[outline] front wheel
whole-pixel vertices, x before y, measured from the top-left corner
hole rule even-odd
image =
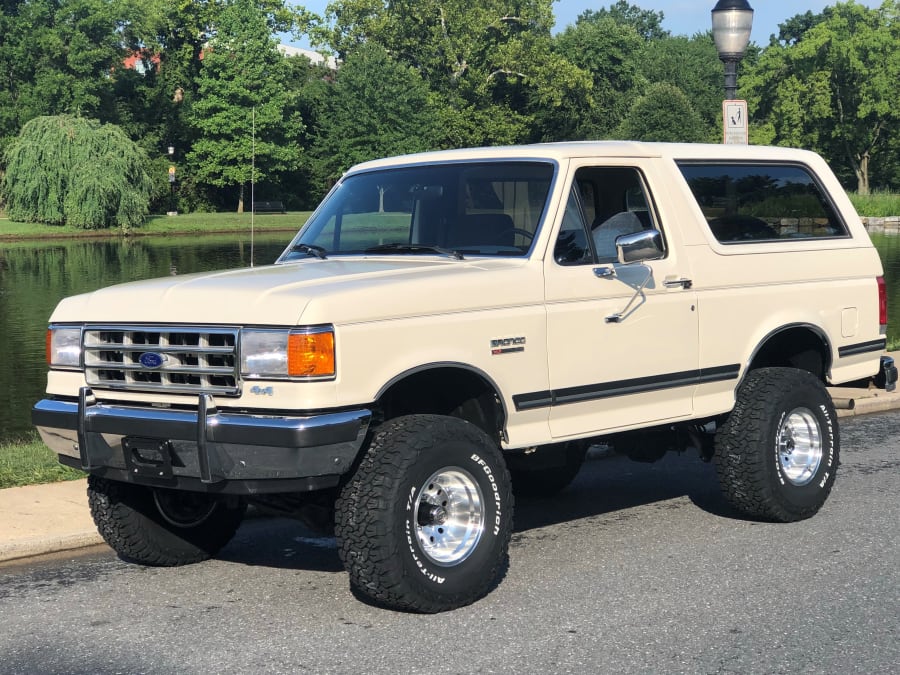
[[[88,478],[88,494],[91,513],[98,530],[106,542],[123,558],[141,564],[155,566],[173,566],[189,564],[209,559],[231,540],[242,521],[247,503],[236,498],[232,501],[202,493],[147,487],[109,480],[91,474]]]
[[[512,522],[513,502],[509,476],[498,446],[478,427],[459,419],[434,415],[414,415],[389,420],[377,430],[359,466],[344,487],[336,505],[336,530],[339,552],[355,591],[381,605],[402,610],[431,613],[454,609],[471,603],[488,593],[505,573]]]
[[[726,499],[738,510],[749,516],[780,522],[798,521],[814,515],[825,502],[833,486],[839,462],[839,431],[836,413],[829,395],[821,381],[808,372],[789,368],[762,368],[749,373],[738,391],[735,408],[716,436],[715,464],[719,481]]]

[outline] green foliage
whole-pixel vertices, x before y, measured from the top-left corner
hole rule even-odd
[[[710,31],[689,38],[684,36],[666,37],[655,41],[642,52],[639,65],[641,74],[648,82],[663,82],[675,86],[686,95],[692,106],[702,119],[705,131],[698,139],[720,143],[722,134],[722,97],[723,67],[719,59]]]
[[[296,96],[283,86],[287,72],[284,59],[278,51],[265,15],[252,0],[233,0],[220,14],[217,34],[203,55],[196,101],[191,105],[187,118],[197,137],[187,155],[193,174],[200,180],[215,186],[237,186],[237,212],[243,212],[244,188],[251,180],[264,181],[278,172],[294,169],[300,164],[301,152],[296,142],[303,129],[303,122],[296,108]]]
[[[363,45],[350,56],[337,73],[334,84],[327,92],[316,151],[320,176],[323,185],[333,184],[350,165],[382,156],[418,152],[433,148],[439,134],[430,94],[427,86],[415,70],[392,59],[382,46],[372,43]]]
[[[855,176],[859,193],[869,192],[870,162],[897,143],[900,115],[897,101],[900,96],[900,6],[896,0],[886,0],[879,9],[871,9],[853,2],[840,2],[816,15],[807,14],[796,17],[783,26],[779,36],[764,50],[755,66],[749,69],[744,80],[752,110],[751,141],[809,148],[819,152],[836,164],[835,169],[845,177]]]
[[[575,115],[576,125],[568,124],[570,136],[577,138],[603,137],[611,134],[624,117],[634,100],[646,88],[647,82],[640,69],[641,55],[645,48],[645,41],[633,26],[601,13],[588,11],[581,15],[574,26],[569,26],[556,38],[555,48],[562,57],[592,75],[592,87],[589,104],[581,113]]]
[[[597,10],[587,10],[578,17],[576,24],[598,21],[607,17],[620,24],[632,27],[644,39],[648,41],[665,39],[670,36],[670,32],[662,28],[662,23],[665,17],[664,13],[651,10],[645,10],[638,6],[630,4],[625,0],[619,0],[614,4],[610,5],[608,9],[604,8]]]
[[[55,454],[34,435],[29,438],[0,445],[0,489],[12,487],[79,479],[85,476],[83,472],[64,466],[59,463]]]
[[[850,192],[848,195],[858,213],[862,216],[875,217],[893,217],[900,216],[900,193],[876,191],[866,195]]]
[[[68,113],[103,119],[110,114],[113,103],[111,72],[119,64],[124,53],[118,31],[133,17],[134,6],[125,0],[11,0],[0,4],[0,70],[3,74],[3,85],[0,89],[0,151],[14,138],[25,122],[37,116]]]
[[[133,227],[142,224],[147,212],[151,181],[145,171],[147,157],[119,128],[112,125],[102,125],[96,121],[63,115],[52,117],[39,117],[27,123],[6,153],[6,170],[0,190],[3,194],[9,218],[14,221],[32,222],[60,225],[65,224],[84,229],[112,227]]]
[[[589,75],[552,50],[551,32],[553,17],[550,0],[525,0],[512,7],[503,0],[488,0],[474,4],[465,0],[405,0],[390,3],[377,0],[337,0],[328,7],[334,27],[319,32],[319,38],[328,44],[343,58],[347,58],[364,43],[378,43],[397,61],[416,69],[427,84],[451,109],[440,116],[456,123],[449,126],[450,136],[440,139],[438,145],[455,144],[471,145],[486,139],[487,143],[506,142],[511,132],[518,130],[512,141],[526,140],[535,119],[562,107],[565,101],[585,96],[590,86]],[[470,125],[461,116],[471,109],[479,111],[487,126]],[[512,117],[512,124],[503,123],[502,117]]]
[[[666,83],[655,83],[649,87],[646,94],[635,102],[616,132],[621,138],[633,140],[675,142],[698,142],[706,139],[706,130],[701,119],[683,92],[676,87]]]

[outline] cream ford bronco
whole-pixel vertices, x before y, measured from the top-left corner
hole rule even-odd
[[[88,471],[91,512],[103,537],[123,557],[147,565],[178,565],[207,559],[230,541],[249,502],[318,519],[333,528],[353,589],[383,606],[426,612],[454,609],[486,595],[504,573],[513,519],[513,495],[549,495],[571,482],[592,443],[603,442],[639,461],[654,461],[670,449],[692,448],[715,465],[724,496],[737,511],[755,518],[791,522],[812,516],[828,497],[839,463],[839,433],[834,408],[824,385],[868,378],[878,372],[885,345],[886,303],[881,264],[853,207],[823,159],[806,151],[758,147],[585,142],[439,152],[369,162],[348,170],[274,265],[136,282],[62,300],[49,321],[47,397],[33,408],[33,421],[63,463]],[[881,373],[891,387],[897,373],[887,364]]]

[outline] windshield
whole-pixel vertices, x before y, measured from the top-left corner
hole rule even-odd
[[[529,252],[547,202],[555,169],[553,163],[504,161],[500,162],[454,163],[386,169],[350,175],[342,181],[315,215],[301,230],[279,261],[347,254],[415,254],[446,255],[458,258],[469,255],[502,256],[524,256]]]

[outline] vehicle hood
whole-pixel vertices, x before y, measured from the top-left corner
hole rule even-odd
[[[117,285],[62,300],[51,317],[52,322],[220,324],[231,325],[305,325],[350,323],[521,305],[540,297],[542,282],[541,270],[523,259],[486,259],[456,260],[412,257],[308,259],[279,265],[168,277]]]

